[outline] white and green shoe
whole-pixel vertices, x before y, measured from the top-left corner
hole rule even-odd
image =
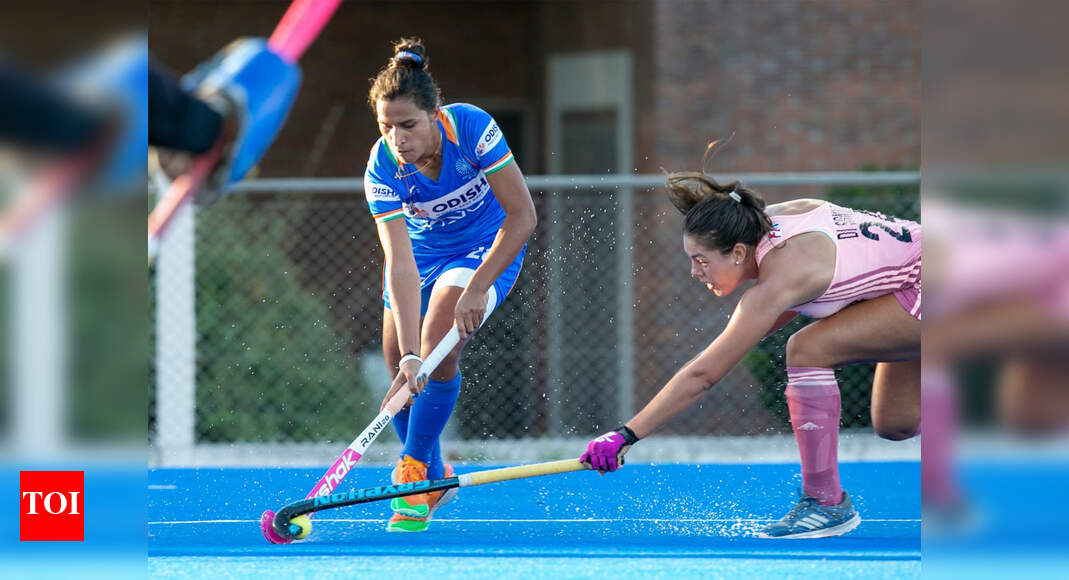
[[[387,524],[387,531],[394,532],[418,532],[426,530],[436,511],[451,501],[456,495],[458,490],[454,488],[445,491],[425,493],[391,499],[390,508],[395,512]],[[412,483],[406,480],[413,476],[403,464],[403,459],[391,474],[391,480],[393,484],[404,483]],[[453,477],[454,471],[451,465],[447,464],[444,467],[444,478]],[[408,477],[402,478],[400,474],[403,469]],[[426,472],[424,467],[422,477],[426,479]]]

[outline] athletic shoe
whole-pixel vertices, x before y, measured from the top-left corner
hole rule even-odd
[[[391,500],[391,508],[395,513],[388,522],[387,531],[418,532],[426,530],[435,512],[454,498],[458,490],[454,488],[449,490],[412,495]],[[394,484],[415,482],[427,479],[427,465],[406,455],[399,462],[391,474],[391,480]],[[443,478],[453,477],[455,473],[451,465],[445,463]]]
[[[787,539],[828,537],[842,535],[856,528],[862,520],[854,507],[848,494],[844,491],[839,505],[827,506],[822,505],[814,498],[801,494],[799,502],[780,520],[767,526],[759,533],[757,537]]]
[[[937,502],[922,502],[921,530],[923,535],[929,538],[959,538],[968,537],[978,533],[984,528],[983,518],[970,501],[963,498],[957,498],[953,501]]]

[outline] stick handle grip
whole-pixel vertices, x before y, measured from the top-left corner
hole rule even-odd
[[[576,458],[556,461],[481,471],[458,476],[460,483],[460,487],[472,486],[524,478],[557,474],[589,469]]]

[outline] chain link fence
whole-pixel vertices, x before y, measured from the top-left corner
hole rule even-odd
[[[587,436],[614,427],[644,405],[679,368],[713,340],[724,326],[738,296],[717,299],[691,278],[681,243],[681,219],[660,190],[532,190],[540,220],[517,286],[468,346],[462,359],[464,384],[448,435],[470,441],[524,437]],[[275,192],[235,195],[197,212],[195,235],[195,443],[347,442],[375,416],[390,379],[381,355],[381,251],[373,224],[361,194]],[[790,432],[784,398],[786,337],[808,321],[799,320],[763,342],[695,407],[663,428],[662,433],[681,435],[748,435]],[[802,194],[915,220],[920,217],[917,184],[903,185],[760,188],[770,203]],[[837,371],[843,393],[843,427],[868,426],[872,365],[854,365]],[[177,283],[153,276],[152,285],[163,285],[152,306],[154,316],[169,317],[168,289]],[[170,407],[156,404],[156,363],[150,366],[150,438],[157,438],[156,415]]]

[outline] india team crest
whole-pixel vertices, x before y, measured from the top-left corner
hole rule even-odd
[[[464,159],[458,159],[455,164],[455,168],[458,173],[465,178],[471,179],[475,174],[475,170],[470,163],[469,163]]]

